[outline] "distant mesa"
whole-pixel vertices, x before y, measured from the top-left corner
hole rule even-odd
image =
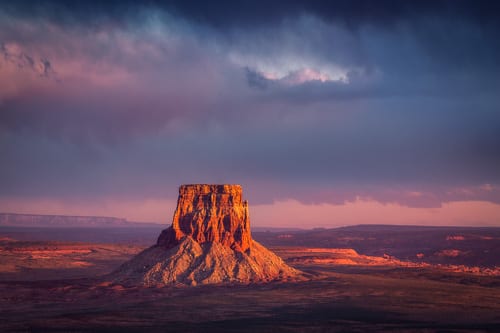
[[[251,235],[248,203],[242,200],[242,187],[237,185],[191,184],[180,186],[177,207],[170,227],[162,231],[156,244],[142,252],[134,258],[120,267],[113,273],[112,278],[115,282],[150,286],[166,284],[192,285],[226,283],[253,283],[298,278],[302,273],[285,264],[282,259],[252,239]]]
[[[127,221],[121,218],[96,216],[76,216],[54,215],[27,214],[5,213],[0,213],[0,226],[27,227],[57,227],[90,226],[116,226],[125,225]]]
[[[0,227],[25,227],[48,228],[114,228],[121,227],[125,228],[142,227],[159,227],[160,224],[153,223],[131,222],[123,218],[100,216],[79,216],[57,215],[26,214],[12,213],[0,213]]]

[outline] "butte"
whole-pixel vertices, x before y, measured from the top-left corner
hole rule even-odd
[[[132,259],[121,266],[112,274],[112,280],[117,283],[151,286],[166,285],[187,285],[233,283],[259,283],[280,280],[293,280],[301,275],[301,272],[285,264],[282,259],[251,238],[249,211],[247,201],[242,201],[242,186],[235,185],[190,184],[192,185],[180,185],[177,205],[171,226],[161,232],[156,244],[140,253]]]

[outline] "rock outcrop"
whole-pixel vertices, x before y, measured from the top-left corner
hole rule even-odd
[[[243,252],[249,249],[252,242],[247,201],[242,201],[242,187],[238,185],[218,185],[197,184],[180,186],[177,207],[173,219],[172,226],[161,233],[157,244],[166,248],[170,248],[179,244],[187,235],[194,240],[200,244],[211,242],[219,243],[239,252]]]
[[[249,283],[298,278],[301,273],[285,264],[279,257],[252,239],[250,229],[248,203],[242,200],[242,189],[240,185],[221,185],[196,184],[181,186],[176,210],[174,214],[172,225],[161,233],[156,244],[121,266],[111,276],[115,282],[127,284],[137,284],[149,286],[171,284],[190,285],[220,283]]]

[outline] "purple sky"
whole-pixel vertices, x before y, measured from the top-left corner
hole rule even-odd
[[[126,1],[94,2],[18,1],[0,6],[0,211],[42,213],[112,215],[138,220],[168,221],[173,213],[178,185],[185,183],[240,183],[255,212],[254,223],[259,225],[330,226],[360,223],[402,223],[482,225],[500,225],[500,12],[498,3],[487,1],[314,1],[286,3],[218,1],[195,5],[177,1],[148,1],[141,5]]]

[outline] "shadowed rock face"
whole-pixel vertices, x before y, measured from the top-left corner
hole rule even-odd
[[[301,277],[301,273],[285,264],[283,260],[251,238],[248,205],[242,198],[242,189],[240,185],[219,185],[198,184],[194,185],[182,185],[179,189],[179,198],[172,225],[161,233],[156,244],[121,266],[111,276],[115,282],[150,286],[168,284],[192,285],[218,283],[246,283],[296,279]]]
[[[189,236],[198,243],[216,242],[237,251],[243,252],[249,249],[252,242],[248,209],[248,203],[242,200],[242,187],[238,185],[221,185],[193,184],[195,185],[180,185],[177,206],[171,227],[163,231],[158,239],[157,245],[167,248],[171,248],[179,244],[184,237]]]

